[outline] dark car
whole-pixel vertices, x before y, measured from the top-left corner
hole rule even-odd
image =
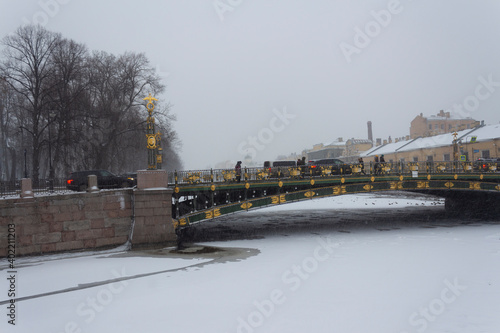
[[[475,171],[484,172],[493,172],[497,171],[500,164],[500,159],[496,158],[478,158],[474,163],[474,169]]]
[[[329,158],[327,159],[321,159],[317,160],[309,161],[307,165],[312,176],[324,176],[344,174],[351,174],[352,170],[349,164],[344,163],[341,159]]]
[[[133,186],[133,182],[126,178],[122,176],[118,176],[106,170],[89,170],[85,171],[72,172],[66,182],[66,187],[71,190],[78,191],[85,191],[88,186],[88,175],[97,175],[97,184],[100,189],[107,188],[120,188],[129,187]]]
[[[135,172],[132,172],[124,174],[123,173],[122,177],[126,178],[130,185],[132,186],[136,186],[137,184],[137,173]]]

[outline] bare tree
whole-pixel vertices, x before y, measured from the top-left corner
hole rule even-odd
[[[75,166],[75,161],[78,161],[78,146],[83,139],[82,131],[77,131],[81,127],[77,124],[83,120],[86,116],[86,109],[81,106],[85,106],[86,90],[88,87],[88,72],[87,61],[88,53],[87,49],[83,44],[79,44],[72,40],[64,39],[60,39],[53,52],[52,59],[52,66],[53,68],[51,78],[53,82],[53,88],[51,92],[51,110],[53,114],[51,120],[54,134],[51,139],[56,152],[53,157],[53,164],[64,174],[68,174]]]
[[[15,179],[15,172],[17,159],[16,158],[16,153],[14,137],[15,129],[14,125],[15,121],[14,98],[10,87],[4,78],[0,77],[0,180]]]
[[[8,36],[3,39],[5,61],[1,65],[1,73],[14,91],[23,98],[26,103],[19,105],[29,116],[27,123],[20,126],[29,134],[32,140],[32,173],[35,183],[39,178],[40,154],[43,143],[42,136],[47,127],[49,95],[51,90],[50,84],[51,64],[51,56],[60,38],[59,34],[50,32],[41,26],[28,25],[18,28],[14,34]]]
[[[143,99],[150,93],[158,97],[166,89],[144,54],[130,52],[117,56],[104,52],[89,53],[84,45],[51,32],[40,26],[25,26],[18,29],[13,35],[5,37],[1,42],[5,46],[0,65],[0,170],[0,175],[11,172],[15,176],[16,164],[22,154],[15,154],[28,145],[31,156],[31,173],[35,182],[49,170],[49,180],[53,177],[54,169],[60,175],[79,169],[109,169],[116,172],[130,171],[143,168],[147,165],[145,126],[147,113]],[[170,105],[161,103],[154,112],[158,128],[163,137],[162,142],[168,169],[180,168],[181,164],[177,152],[180,148],[180,142],[172,125],[175,119],[170,113]],[[21,140],[12,140],[17,135]]]
[[[118,57],[105,53],[94,53],[90,60],[91,76],[89,89],[91,101],[92,114],[87,121],[88,127],[92,129],[92,134],[87,143],[86,153],[95,157],[93,162],[97,168],[112,166],[119,169],[129,154],[135,155],[139,147],[130,141],[144,142],[144,121],[146,117],[142,99],[149,93],[158,94],[165,90],[159,78],[155,73],[144,54],[126,53]],[[119,148],[125,144],[132,149],[125,151]]]

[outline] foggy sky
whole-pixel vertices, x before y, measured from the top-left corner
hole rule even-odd
[[[400,137],[409,134],[409,124],[417,114],[432,115],[443,109],[492,124],[500,122],[500,2],[495,0],[474,1],[454,0],[347,1],[343,0],[185,0],[146,1],[119,0],[48,0],[34,1],[0,0],[0,32],[3,37],[25,23],[40,23],[48,29],[87,45],[89,49],[119,54],[129,51],[145,53],[168,87],[159,102],[172,104],[172,112],[177,115],[176,129],[183,144],[181,154],[186,169],[205,169],[225,160],[242,161],[246,152],[259,161],[272,160],[279,154],[299,153],[317,143],[329,143],[339,138],[367,138],[366,121],[373,121],[374,138]]]

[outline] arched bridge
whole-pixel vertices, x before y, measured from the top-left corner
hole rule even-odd
[[[446,198],[447,211],[457,212],[472,208],[498,212],[500,200],[500,174],[497,163],[461,162],[415,162],[411,163],[384,163],[377,165],[371,163],[364,166],[353,164],[335,168],[335,166],[319,166],[315,167],[305,166],[285,168],[243,168],[239,180],[234,170],[203,170],[175,172],[169,182],[174,184],[173,208],[172,212],[175,228],[179,230],[194,224],[228,214],[281,204],[316,198],[349,194],[383,191],[410,191],[438,195]]]

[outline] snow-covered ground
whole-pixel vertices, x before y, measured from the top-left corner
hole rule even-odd
[[[6,260],[1,261],[0,305],[3,309],[0,332],[332,332],[500,332],[500,221],[454,220],[445,217],[441,200],[417,196],[401,198],[391,194],[377,195],[371,194],[320,199],[268,208],[252,212],[233,215],[198,225],[193,245],[180,252],[172,248],[137,252],[110,251],[82,256],[66,255],[20,258],[16,262],[16,326],[8,324],[8,272]]]

